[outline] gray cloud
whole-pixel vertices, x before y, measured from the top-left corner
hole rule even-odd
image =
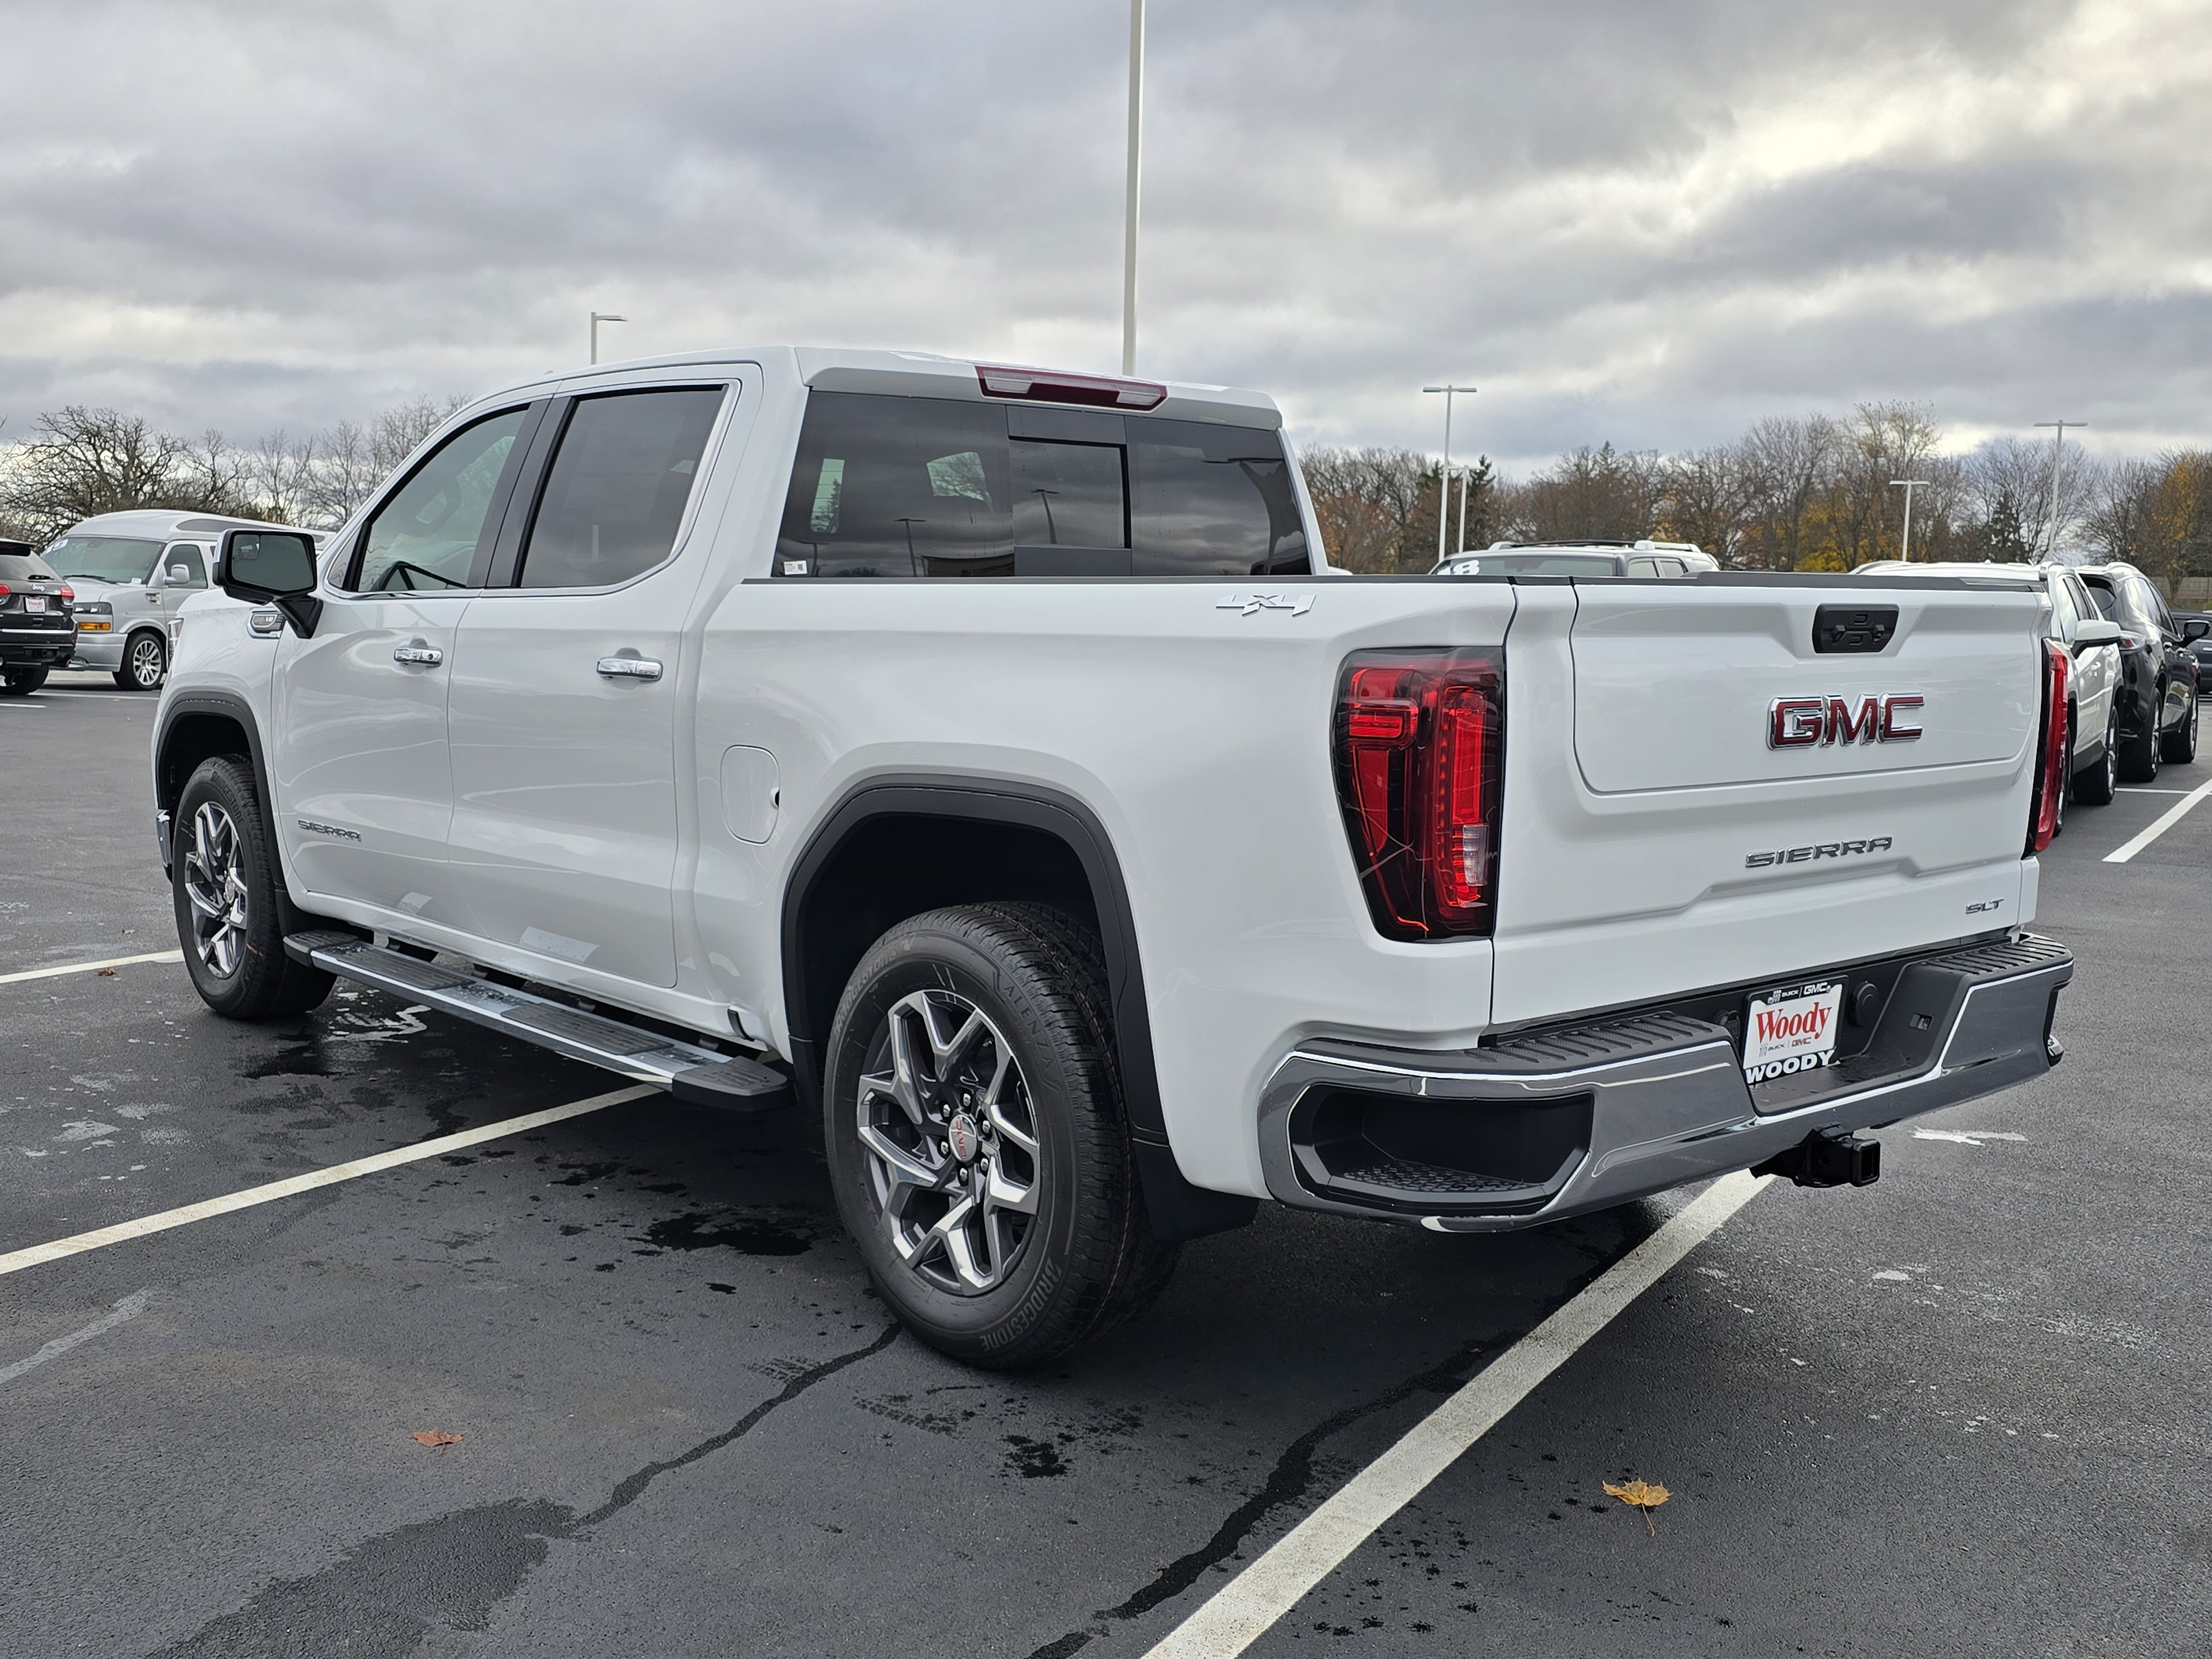
[[[1758,415],[1886,397],[1927,401],[1964,438],[2061,413],[2093,419],[2092,441],[2136,449],[2204,438],[2212,361],[2212,191],[2194,163],[2212,136],[2212,28],[2193,6],[1856,1],[1811,9],[1726,0],[1559,6],[1152,1],[1142,367],[1275,392],[1306,436],[1434,444],[1437,410],[1417,387],[1445,374],[1483,386],[1460,441],[1522,462],[1582,441],[1680,448],[1729,437]],[[1118,0],[997,0],[963,7],[827,3],[131,4],[17,3],[9,9],[10,108],[0,137],[0,410],[16,422],[62,401],[114,402],[183,428],[314,424],[426,391],[482,390],[580,358],[586,309],[624,312],[616,349],[645,354],[757,339],[898,344],[1109,369],[1117,359],[1124,9]]]

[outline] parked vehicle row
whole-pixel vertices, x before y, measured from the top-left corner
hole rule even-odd
[[[65,607],[54,614],[70,648],[64,659],[53,660],[49,648],[40,665],[106,672],[123,690],[151,692],[164,684],[173,647],[174,617],[185,599],[208,590],[217,539],[227,528],[257,526],[258,521],[235,517],[155,510],[137,510],[103,514],[82,521],[43,550],[42,565],[70,587]],[[9,679],[10,690],[33,690],[27,671]]]

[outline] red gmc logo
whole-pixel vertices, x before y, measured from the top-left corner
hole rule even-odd
[[[1770,706],[1767,739],[1770,748],[1778,749],[1856,743],[1886,743],[1915,741],[1923,734],[1921,726],[1904,723],[1899,716],[1924,707],[1924,696],[1916,693],[1863,696],[1855,707],[1848,698],[1834,696],[1775,699]]]

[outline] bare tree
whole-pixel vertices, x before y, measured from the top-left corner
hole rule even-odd
[[[1350,449],[1319,447],[1301,452],[1299,459],[1324,544],[1334,564],[1366,574],[1427,569],[1434,556],[1438,466],[1414,450],[1376,447]]]
[[[1657,529],[1666,538],[1692,543],[1725,565],[1735,564],[1751,501],[1748,473],[1737,447],[1716,447],[1670,459],[1665,465],[1664,493]]]
[[[0,513],[36,540],[46,540],[81,520],[100,514],[143,507],[234,511],[234,471],[223,461],[220,438],[210,433],[199,447],[153,430],[143,418],[78,404],[42,416],[33,436],[16,445],[0,472]]]

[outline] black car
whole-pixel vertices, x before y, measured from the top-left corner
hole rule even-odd
[[[66,664],[74,653],[76,632],[70,605],[75,595],[27,543],[0,539],[0,696],[25,696],[43,684],[51,669]]]
[[[2197,662],[2197,684],[2200,696],[2212,695],[2212,613],[2177,610],[2172,613],[2176,624],[2180,627]],[[2193,638],[2190,638],[2191,623],[2203,623],[2205,628]]]
[[[2179,763],[2193,761],[2197,749],[2199,666],[2192,645],[2212,632],[2212,623],[2200,619],[2184,624],[2174,621],[2152,582],[2131,565],[2115,563],[2084,568],[2076,572],[2105,616],[2121,628],[2121,678],[2116,698],[2119,733],[2119,765],[2122,777],[2139,783],[2154,779],[2162,760]]]

